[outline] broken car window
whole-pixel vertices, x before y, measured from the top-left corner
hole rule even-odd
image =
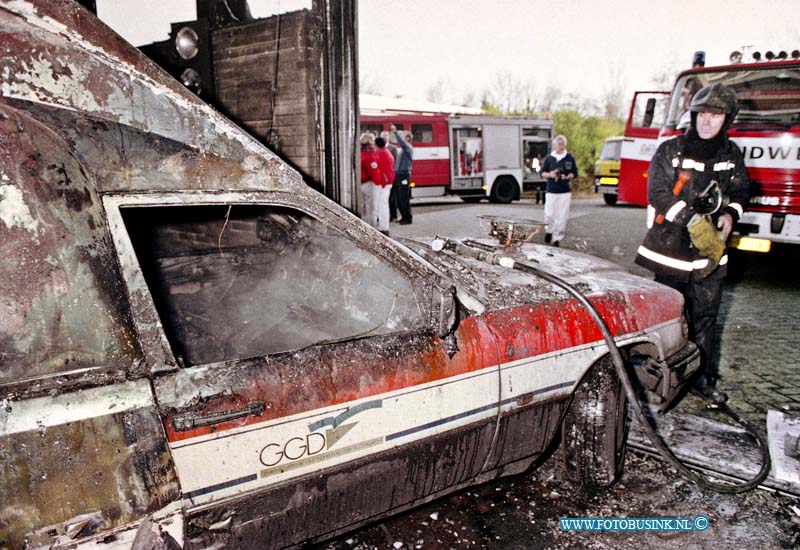
[[[173,352],[188,366],[265,355],[332,341],[407,330],[422,327],[422,318],[411,283],[387,264],[329,226],[298,211],[279,207],[243,205],[120,208],[122,215]]]

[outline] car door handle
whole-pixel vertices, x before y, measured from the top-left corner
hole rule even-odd
[[[265,404],[262,400],[249,403],[244,407],[202,415],[198,415],[191,413],[187,413],[174,416],[172,420],[173,426],[176,431],[184,431],[245,417],[250,416],[258,416],[262,415],[265,409]]]

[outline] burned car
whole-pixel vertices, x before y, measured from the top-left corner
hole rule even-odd
[[[577,301],[542,279],[419,242],[393,242],[307,186],[287,164],[180,86],[85,10],[65,1],[31,2],[0,2],[0,249],[0,548],[135,548],[285,547],[328,538],[475,483],[524,471],[560,440],[570,474],[590,485],[609,485],[619,476],[624,445],[625,399],[609,364],[608,347],[591,317]],[[599,309],[628,359],[656,380],[651,389],[666,400],[696,363],[696,349],[687,341],[680,294],[585,255],[527,244],[515,253],[568,280]]]

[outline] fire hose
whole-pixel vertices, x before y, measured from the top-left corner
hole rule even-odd
[[[526,263],[516,261],[512,258],[489,249],[476,243],[471,246],[457,241],[436,236],[431,246],[433,250],[438,252],[444,249],[491,264],[521,271],[541,278],[557,286],[572,295],[589,313],[599,329],[608,347],[610,356],[635,416],[648,438],[662,457],[669,463],[685,478],[703,487],[722,493],[736,494],[750,491],[762,483],[769,473],[771,463],[767,443],[758,431],[725,404],[719,405],[720,411],[727,415],[748,432],[758,444],[762,452],[763,459],[761,469],[755,477],[743,483],[719,483],[691,470],[677,458],[659,436],[646,417],[627,370],[624,359],[607,325],[594,305],[576,289],[563,279]]]

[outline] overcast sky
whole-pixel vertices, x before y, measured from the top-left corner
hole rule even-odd
[[[359,48],[361,81],[372,91],[424,100],[430,89],[439,85],[445,100],[459,102],[471,92],[477,96],[503,73],[541,93],[549,86],[585,97],[599,97],[615,86],[622,86],[626,98],[636,89],[651,88],[654,75],[689,67],[694,50],[706,50],[708,64],[725,63],[732,50],[751,45],[762,51],[800,49],[800,0],[773,0],[758,2],[751,0],[565,0],[400,0],[396,1],[359,0]],[[195,0],[97,0],[99,15],[136,46],[167,38],[170,21],[195,19]],[[311,5],[312,0],[250,0],[251,11],[257,16]]]

